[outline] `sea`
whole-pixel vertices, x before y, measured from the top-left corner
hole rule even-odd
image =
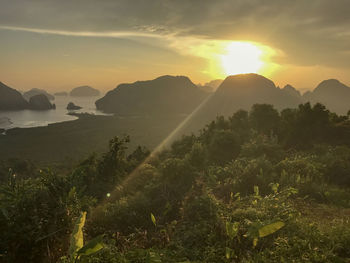
[[[80,97],[60,96],[56,96],[54,100],[50,102],[56,104],[56,109],[54,110],[37,111],[33,110],[7,111],[0,111],[0,129],[8,130],[14,128],[26,128],[44,126],[54,123],[76,120],[78,117],[68,114],[71,113],[87,113],[97,115],[105,115],[104,113],[97,110],[95,106],[95,101],[101,97]],[[73,111],[68,111],[66,108],[69,102],[72,102],[76,105],[82,107],[82,109]]]

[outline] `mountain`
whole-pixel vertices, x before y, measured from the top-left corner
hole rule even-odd
[[[260,103],[265,103],[274,105],[276,108],[281,109],[289,107],[295,107],[302,102],[301,97],[293,96],[286,89],[282,90],[275,86],[275,84],[270,80],[258,74],[240,74],[238,75],[228,76],[219,87],[212,98],[208,103],[208,106],[211,106],[211,110],[215,112],[215,114],[230,115],[238,109],[242,109],[249,110],[253,104]]]
[[[213,88],[215,90],[222,84],[223,80],[224,79],[217,79],[210,81],[211,82],[207,82],[204,86],[208,86]]]
[[[281,90],[283,91],[294,97],[299,98],[301,98],[301,93],[292,86],[288,84]]]
[[[334,79],[330,79],[321,82],[313,91],[307,92],[302,96],[305,101],[310,101],[311,103],[315,103],[319,102],[323,104],[331,111],[333,111],[339,114],[346,114],[350,109],[350,87],[349,87],[342,83],[338,80]]]
[[[199,84],[198,87],[207,92],[213,92],[220,86],[223,81],[222,79],[216,79],[214,80],[213,80],[204,84],[204,85]]]
[[[288,86],[283,89],[278,88],[272,81],[258,74],[240,74],[238,75],[228,76],[222,83],[215,92],[195,115],[186,128],[186,132],[190,132],[195,131],[217,116],[219,115],[230,116],[239,109],[249,110],[253,104],[261,103],[272,104],[276,108],[280,110],[286,108],[296,108],[302,101],[302,97],[297,95],[297,91],[293,88]]]
[[[49,100],[54,100],[55,98],[55,97],[44,90],[35,88],[32,89],[24,93],[23,96],[28,102],[30,98],[36,95],[42,94],[46,96]]]
[[[187,114],[191,112],[199,105],[201,101],[208,96],[208,93],[203,91],[194,84],[188,77],[182,76],[175,76],[165,75],[152,80],[144,81],[139,81],[129,84],[119,84],[116,89],[110,91],[102,98],[95,102],[97,109],[105,112],[114,113],[125,115],[155,114],[159,113],[166,114]]]
[[[45,110],[56,109],[55,104],[51,104],[48,98],[43,94],[40,94],[30,97],[29,102],[29,108],[33,110]]]
[[[0,82],[0,110],[22,110],[28,108],[28,103],[23,97],[20,92],[16,91],[16,90],[11,88]]]
[[[70,92],[70,96],[77,97],[93,97],[98,96],[100,95],[100,91],[89,86],[80,86],[75,88]]]

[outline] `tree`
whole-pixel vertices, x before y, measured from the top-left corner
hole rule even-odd
[[[209,160],[214,163],[219,164],[223,164],[233,160],[239,155],[241,144],[238,137],[234,132],[227,130],[218,130],[214,132],[208,145]]]
[[[280,119],[279,114],[277,110],[272,107],[274,106],[267,104],[254,104],[250,112],[249,117],[252,128],[261,133],[268,136],[272,133],[276,134],[279,126],[279,123]]]

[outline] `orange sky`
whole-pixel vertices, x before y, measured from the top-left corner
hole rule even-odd
[[[264,65],[271,70],[257,70],[271,79],[278,85],[283,86],[288,83],[301,90],[314,89],[323,79],[336,78],[350,86],[350,17],[344,10],[350,10],[350,1],[341,0],[334,2],[319,0],[312,3],[300,0],[285,2],[275,0],[261,1],[256,0],[216,1],[202,0],[199,5],[193,0],[164,1],[158,0],[144,1],[106,0],[97,4],[91,0],[63,1],[43,0],[32,1],[16,0],[4,0],[0,13],[0,81],[19,90],[27,90],[33,88],[42,88],[52,92],[71,89],[76,86],[87,85],[106,91],[115,88],[119,83],[155,78],[161,75],[187,75],[194,83],[204,83],[216,78],[223,78],[228,71],[223,66],[223,61],[236,69],[240,62],[243,68],[249,71],[249,67],[243,67],[252,52],[241,55],[241,51],[228,54],[226,48],[231,43],[247,42],[263,48]],[[256,63],[253,58],[250,64]]]

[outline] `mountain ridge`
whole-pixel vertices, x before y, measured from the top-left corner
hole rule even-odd
[[[145,114],[167,114],[189,114],[207,95],[207,93],[198,88],[187,76],[178,76],[164,75],[152,80],[138,81],[131,83],[124,83],[120,84],[114,89],[110,91],[102,98],[96,101],[96,105],[97,109],[110,113],[114,113],[122,115]]]

